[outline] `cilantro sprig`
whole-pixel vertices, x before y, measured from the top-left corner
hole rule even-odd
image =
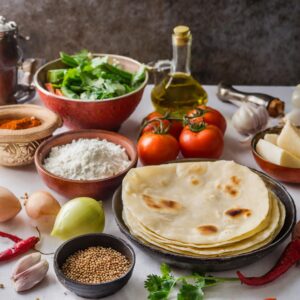
[[[204,293],[203,289],[208,288],[206,287],[214,286],[220,283],[227,282],[238,281],[238,278],[226,278],[210,276],[206,276],[205,274],[195,273],[191,275],[187,276],[183,276],[175,278],[171,273],[171,270],[168,265],[163,263],[160,268],[161,276],[152,274],[147,276],[147,278],[144,284],[145,288],[149,291],[148,298],[150,300],[168,300],[171,294],[172,293],[177,291],[177,300],[200,300],[204,299]]]

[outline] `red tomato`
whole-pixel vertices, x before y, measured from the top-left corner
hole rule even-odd
[[[142,131],[142,133],[151,132],[153,133],[159,130],[160,128],[160,121],[156,120],[158,121],[155,121],[151,122],[144,127]],[[152,112],[145,117],[142,124],[143,124],[147,121],[150,121],[157,118],[163,118],[163,115],[158,112],[154,111],[155,112]],[[170,125],[170,122],[167,120],[161,120],[161,121],[163,125],[163,130],[167,130]]]
[[[150,113],[143,119],[146,120],[151,120],[155,118],[162,118],[163,116],[162,114],[156,111],[154,111]]]
[[[189,112],[188,112],[187,116],[190,117],[190,123],[195,123],[204,122],[208,124],[217,126],[222,132],[224,135],[226,128],[226,121],[222,114],[218,111],[215,109],[208,106],[202,105],[194,109]],[[191,117],[196,116],[193,118]]]
[[[143,134],[139,140],[137,146],[138,154],[142,164],[147,165],[151,165],[160,164],[172,160],[176,159],[179,153],[179,146],[178,142],[172,135],[168,134],[157,134],[149,132],[150,133]]]
[[[197,132],[192,131],[188,125],[183,130],[180,136],[179,140],[181,151],[184,157],[193,158],[219,158],[223,151],[224,144],[223,135],[219,128],[213,125],[204,124],[202,128]]]
[[[183,126],[182,121],[176,120],[171,120],[170,123],[171,121],[171,126],[169,130],[169,134],[170,134],[176,138],[178,140],[182,130],[183,130]]]
[[[163,119],[165,120],[161,120],[163,125],[163,129],[165,130],[170,129],[166,132],[174,136],[177,140],[183,128],[182,121],[176,120],[171,120]],[[147,125],[146,125],[142,131],[142,133],[151,132],[156,132],[160,127],[160,121],[155,121],[151,122]],[[165,117],[160,113],[155,111],[146,116],[143,121],[143,122],[152,120],[156,118],[161,118]]]

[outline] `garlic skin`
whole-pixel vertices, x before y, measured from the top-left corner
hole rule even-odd
[[[49,264],[45,259],[41,259],[41,255],[34,253],[25,256],[18,261],[13,271],[11,278],[16,291],[19,292],[25,291],[30,289],[36,285],[43,280],[46,275],[49,268]]]
[[[267,124],[268,124],[269,116],[268,112],[266,108],[262,106],[256,106],[250,103],[244,102],[240,107],[234,114],[232,117],[232,123],[234,127],[240,134],[245,135],[250,135],[255,133],[266,128]]]
[[[18,261],[14,269],[13,270],[11,278],[14,279],[15,279],[17,275],[23,272],[32,266],[38,263],[41,259],[41,254],[37,252],[25,256],[23,257],[19,260]]]
[[[292,104],[294,108],[298,108],[299,110],[300,106],[300,84],[298,84],[295,88],[295,89],[292,95]]]
[[[287,114],[285,116],[283,119],[283,122],[286,123],[288,121],[295,126],[300,126],[300,108],[295,108]]]
[[[292,104],[292,109],[288,114],[287,113],[283,119],[284,124],[285,123],[289,120],[294,126],[300,126],[300,84],[299,84],[296,86],[291,98]]]

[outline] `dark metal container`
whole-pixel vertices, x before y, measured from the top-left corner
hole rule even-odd
[[[20,53],[18,45],[18,32],[17,28],[13,28],[5,31],[0,31],[0,105],[3,105],[16,103],[15,95],[17,88],[17,72],[18,62],[20,58]]]

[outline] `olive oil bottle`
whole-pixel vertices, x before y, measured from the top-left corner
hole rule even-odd
[[[190,70],[191,47],[192,37],[189,28],[186,26],[176,26],[172,36],[173,56],[170,73],[158,84],[153,89],[151,93],[151,100],[156,110],[162,113],[170,112],[174,116],[179,117],[195,106],[207,103],[207,94],[199,82],[192,77]]]

